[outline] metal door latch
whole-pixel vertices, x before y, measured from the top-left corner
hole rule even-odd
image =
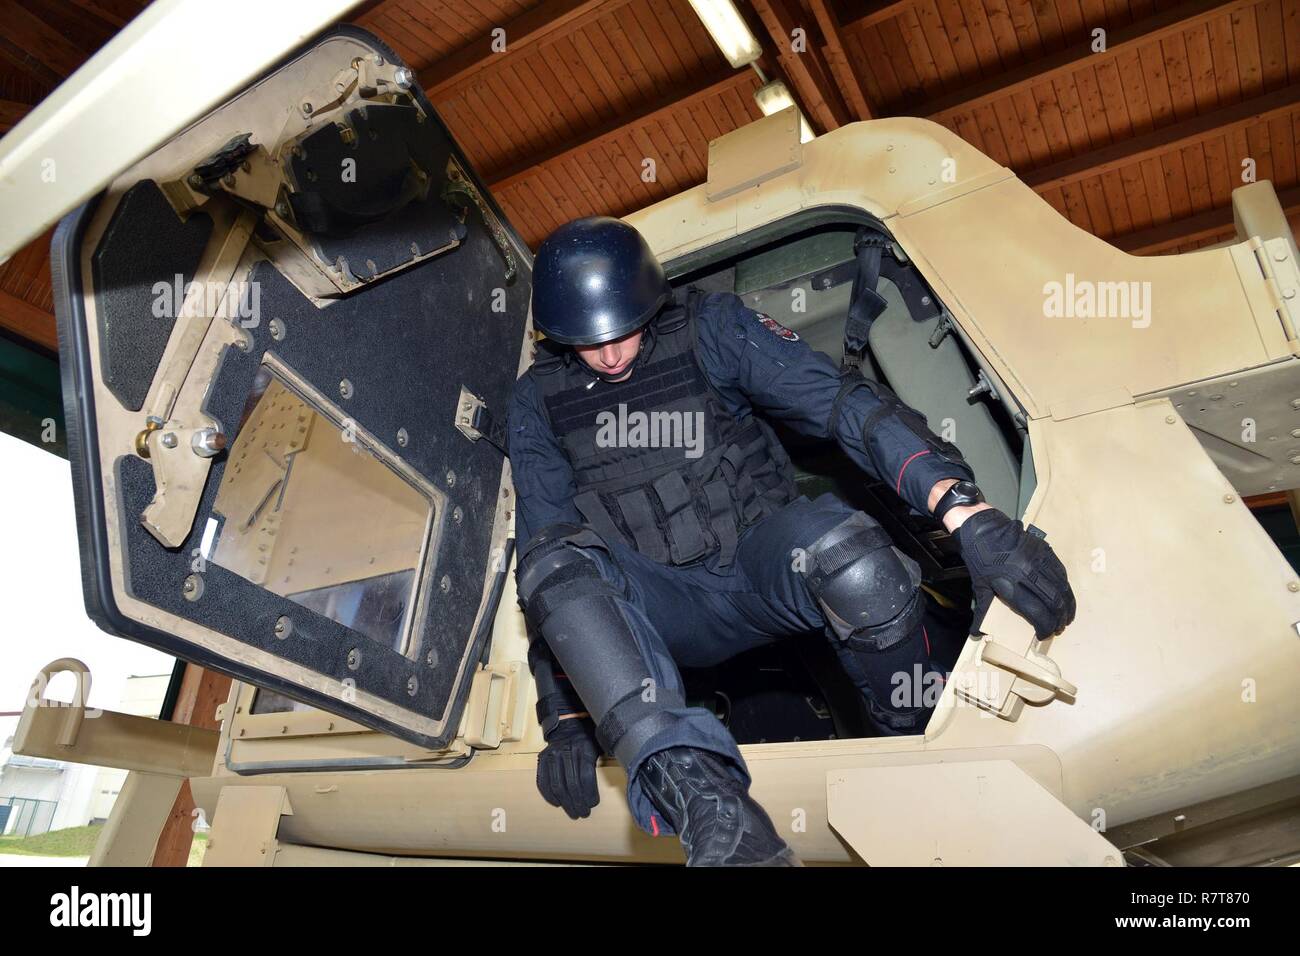
[[[485,440],[504,455],[508,456],[506,445],[505,423],[495,419],[485,402],[462,385],[455,415],[455,427],[471,441]]]

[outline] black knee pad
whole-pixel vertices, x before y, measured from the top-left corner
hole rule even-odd
[[[560,582],[549,580],[560,572],[568,578],[583,576],[582,564],[588,565],[596,578],[601,578],[595,562],[581,550],[594,547],[605,549],[604,542],[590,529],[575,524],[557,524],[548,527],[529,540],[519,552],[517,567],[517,580],[519,597],[530,623],[539,628],[542,605],[535,611],[529,608],[535,596],[542,595],[544,604],[546,593],[552,593]]]
[[[807,549],[807,565],[802,572],[810,590],[821,606],[834,633],[841,639],[862,650],[881,651],[892,647],[915,633],[921,622],[923,606],[920,596],[920,567],[895,547],[885,530],[865,513],[857,512],[826,533]]]

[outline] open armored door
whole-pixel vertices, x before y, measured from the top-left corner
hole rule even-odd
[[[51,252],[87,611],[104,628],[432,749],[455,737],[470,677],[482,656],[509,564],[512,486],[490,415],[499,423],[522,358],[529,304],[531,259],[406,69],[391,51],[363,31],[343,27],[318,40],[122,174],[94,201],[65,218]]]

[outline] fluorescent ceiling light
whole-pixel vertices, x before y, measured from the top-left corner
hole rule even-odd
[[[806,143],[814,138],[814,134],[809,124],[797,106],[784,82],[780,80],[775,80],[757,89],[754,94],[755,101],[764,115],[770,115],[795,106],[800,118],[801,130],[801,143]]]
[[[756,39],[741,17],[732,0],[690,0],[691,6],[710,34],[715,43],[733,68],[739,68],[756,61],[762,52]]]

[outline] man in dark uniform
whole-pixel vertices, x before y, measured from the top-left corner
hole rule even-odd
[[[575,818],[587,816],[597,800],[594,767],[601,747],[627,770],[629,806],[646,832],[678,834],[691,865],[790,865],[797,862],[766,814],[748,794],[749,775],[734,739],[711,712],[685,704],[678,668],[713,665],[750,648],[801,632],[824,629],[880,734],[922,733],[929,708],[916,698],[895,702],[892,677],[932,671],[919,567],[893,545],[879,523],[828,494],[812,502],[796,493],[790,461],[765,418],[818,438],[834,437],[857,466],[890,484],[915,511],[936,516],[957,537],[975,592],[975,634],[995,593],[1034,625],[1039,638],[1054,634],[1073,620],[1075,606],[1064,568],[1040,533],[986,505],[959,450],[931,433],[922,417],[881,385],[840,369],[774,320],[746,308],[735,294],[674,293],[642,236],[624,222],[602,217],[571,221],[542,242],[535,262],[532,316],[547,338],[514,391],[507,427],[517,501],[518,587],[531,633],[530,662],[539,690],[538,713],[548,745],[539,758],[538,785],[545,798]]]

